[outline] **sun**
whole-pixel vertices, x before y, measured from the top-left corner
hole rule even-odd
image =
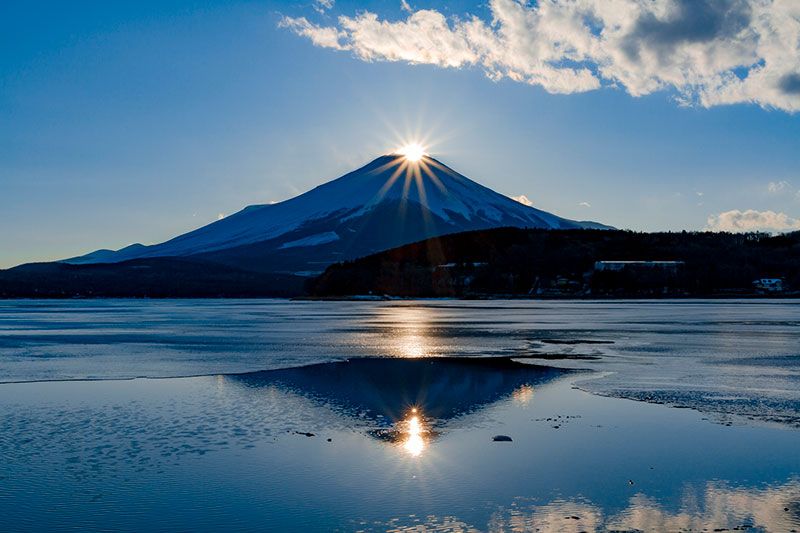
[[[397,153],[403,156],[407,160],[411,162],[417,162],[421,160],[425,155],[427,155],[424,147],[418,143],[411,143],[404,146],[397,151]]]

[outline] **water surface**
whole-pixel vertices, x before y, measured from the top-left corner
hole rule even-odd
[[[800,526],[800,431],[770,428],[713,424],[692,411],[591,395],[569,385],[576,374],[503,362],[407,360],[383,359],[241,375],[177,379],[9,384],[0,388],[1,530],[253,530],[502,530],[585,531],[612,529],[685,530],[748,528],[784,532]],[[513,442],[493,442],[495,435],[508,435]]]
[[[519,357],[530,362],[600,371],[604,377],[581,382],[581,387],[597,393],[702,409],[718,418],[730,415],[797,426],[800,419],[800,305],[792,300],[658,301],[586,302],[492,301],[306,302],[278,300],[88,300],[80,301],[0,301],[0,381],[166,377],[239,373],[335,361],[357,356],[410,358],[426,356]]]
[[[800,366],[798,362],[800,307],[789,301],[531,302],[470,302],[104,301],[0,301],[0,417],[0,531],[82,530],[481,531],[727,530],[790,531],[800,528]]]

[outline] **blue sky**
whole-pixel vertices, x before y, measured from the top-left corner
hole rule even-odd
[[[503,42],[505,57],[485,55],[454,66],[441,63],[437,42],[426,40],[399,55],[359,29],[366,11],[391,31],[424,32],[422,15],[440,15],[457,38],[461,22],[475,20],[504,39],[512,39],[491,23],[503,2],[394,3],[336,1],[330,9],[311,1],[305,3],[184,1],[138,2],[9,2],[0,4],[0,267],[77,255],[99,248],[118,248],[134,242],[157,243],[252,204],[283,200],[336,177],[413,138],[427,139],[430,153],[464,174],[508,196],[525,195],[535,206],[570,218],[595,220],[623,228],[652,231],[774,224],[778,230],[800,227],[800,114],[793,113],[797,98],[792,71],[775,73],[774,89],[754,74],[776,63],[771,50],[760,45],[748,83],[718,89],[711,81],[719,72],[696,72],[691,92],[675,78],[653,80],[652,74],[607,62],[614,50],[547,60],[548,64],[586,74],[579,79],[535,70],[536,57],[519,64],[508,40]],[[680,46],[726,45],[732,32],[745,32],[748,19],[710,37],[679,34]],[[314,32],[329,29],[341,37],[334,46],[314,40]],[[529,3],[517,11],[529,24],[541,6]],[[663,27],[642,41],[656,47],[653,35],[667,35]],[[653,28],[642,14],[636,28]],[[724,62],[718,70],[744,75]]]

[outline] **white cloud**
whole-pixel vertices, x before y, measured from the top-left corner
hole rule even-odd
[[[534,204],[524,195],[519,195],[521,196],[511,197],[511,198],[516,201],[524,205],[528,206],[532,206]]]
[[[578,203],[579,206],[589,208],[591,207],[591,204],[589,202],[583,201]]]
[[[336,0],[314,0],[313,6],[316,11],[320,13],[324,13],[324,12],[333,8]]]
[[[785,190],[791,186],[787,181],[783,180],[781,181],[773,182],[769,182],[768,187],[767,186],[769,192],[775,194],[781,193]]]
[[[338,50],[344,50],[349,48],[343,45],[339,42],[346,38],[346,34],[332,27],[320,27],[309,22],[305,17],[295,18],[284,17],[279,24],[279,26],[289,28],[297,34],[309,38],[316,46]]]
[[[800,219],[791,217],[782,212],[778,213],[770,210],[760,211],[750,209],[745,211],[735,210],[726,211],[716,215],[709,216],[707,222],[707,229],[714,231],[739,232],[757,231],[780,232],[800,230]]]
[[[285,17],[280,24],[311,40],[317,46],[349,51],[364,61],[397,61],[453,68],[478,66],[492,79],[507,79],[539,86],[552,93],[584,92],[607,86],[621,87],[636,97],[672,87],[680,104],[706,106],[740,103],[752,103],[793,112],[800,110],[800,0],[568,0],[489,0],[492,21],[473,16],[448,19],[436,9],[415,10],[403,2],[409,12],[403,20],[388,21],[367,10],[351,17],[341,16],[334,26],[319,26],[303,18]]]

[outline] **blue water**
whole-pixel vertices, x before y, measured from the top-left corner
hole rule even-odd
[[[554,530],[632,529],[729,528],[747,525],[777,532],[800,526],[800,431],[714,424],[694,412],[626,400],[602,398],[571,388],[570,381],[578,376],[526,371],[518,380],[514,371],[473,368],[465,372],[438,369],[422,390],[438,389],[440,393],[412,401],[383,379],[396,368],[389,366],[358,371],[369,392],[354,391],[348,378],[329,368],[331,386],[317,374],[221,376],[183,379],[15,384],[0,387],[0,455],[3,459],[0,524],[2,530],[277,530],[402,530],[422,523],[432,530],[507,530],[513,528]],[[418,443],[411,442],[406,423],[414,407],[422,421]],[[441,402],[466,402],[464,409],[428,416]],[[513,443],[491,442],[496,434],[510,435]],[[394,438],[382,438],[390,428],[398,428]],[[487,404],[479,398],[502,393]],[[404,413],[390,408],[407,402]]]
[[[508,531],[687,530],[749,528],[765,531],[800,530],[800,432],[796,427],[797,387],[798,306],[782,302],[375,302],[185,301],[0,302],[0,418],[0,531],[85,530],[155,531],[282,530]],[[495,435],[508,435],[513,442],[492,442]]]

